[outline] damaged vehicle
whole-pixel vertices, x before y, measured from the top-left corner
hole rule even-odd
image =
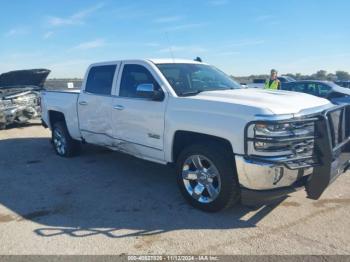
[[[88,69],[81,90],[53,91],[42,91],[42,116],[43,126],[51,128],[53,148],[59,156],[70,157],[79,153],[81,143],[95,144],[126,153],[139,158],[176,167],[178,187],[185,198],[193,207],[212,212],[240,203],[252,205],[274,201],[300,189],[305,189],[309,199],[319,199],[328,186],[350,167],[350,105],[333,105],[328,100],[307,94],[287,91],[275,91],[260,89],[244,89],[227,75],[210,65],[195,61],[171,59],[153,59],[151,60],[125,60],[92,64]]]
[[[51,70],[43,69],[32,69],[30,70],[20,70],[4,73],[0,75],[0,129],[4,129],[9,125],[14,123],[21,124],[25,123],[29,120],[40,116],[40,93],[44,88],[45,81]]]

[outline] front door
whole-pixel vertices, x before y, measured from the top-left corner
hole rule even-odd
[[[119,95],[113,99],[113,119],[114,137],[118,138],[115,145],[119,149],[140,157],[160,161],[164,160],[163,140],[164,130],[164,119],[166,102],[166,98],[162,101],[155,101],[151,99],[141,97],[136,91],[137,86],[141,84],[152,84],[156,89],[161,90],[159,83],[155,79],[150,70],[147,69],[147,65],[133,64],[124,64],[122,67],[122,74],[119,83]]]

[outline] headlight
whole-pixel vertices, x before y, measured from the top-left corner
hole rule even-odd
[[[303,154],[310,153],[313,149],[313,147],[315,132],[314,122],[310,121],[296,121],[292,122],[283,122],[279,123],[267,122],[258,122],[252,125],[250,129],[251,137],[248,137],[248,148],[251,154],[260,155],[269,155],[273,156],[280,155]]]

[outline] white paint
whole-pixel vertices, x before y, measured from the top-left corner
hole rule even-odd
[[[73,92],[60,93],[56,92],[43,92],[42,99],[43,120],[49,125],[48,110],[54,110],[62,112],[65,116],[69,132],[73,138],[79,140],[83,137],[88,142],[101,145],[125,152],[144,159],[164,163],[173,161],[172,155],[173,141],[176,131],[182,130],[196,132],[224,138],[230,142],[235,153],[244,154],[244,129],[247,123],[263,116],[269,117],[288,118],[305,111],[319,112],[332,106],[327,100],[306,94],[283,91],[275,91],[256,89],[244,89],[204,92],[192,97],[178,97],[165,78],[157,68],[155,63],[186,63],[201,64],[195,61],[176,59],[154,59],[152,60],[131,60],[97,63],[90,66],[88,70],[93,66],[116,64],[118,68],[115,74],[111,96],[102,96],[85,93],[86,74],[81,93]],[[122,65],[127,63],[143,65],[150,71],[165,93],[165,99],[161,102],[142,99],[124,98],[118,96]],[[113,109],[117,104],[125,108],[122,110]],[[152,138],[148,134],[159,135],[159,139]],[[83,106],[78,102],[88,102]]]

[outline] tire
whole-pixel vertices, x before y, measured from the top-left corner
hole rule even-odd
[[[200,209],[207,212],[216,212],[234,205],[238,203],[240,199],[240,192],[232,153],[216,144],[209,144],[205,145],[199,144],[195,144],[184,149],[179,156],[176,164],[178,185],[182,194],[189,204],[196,208]]]
[[[70,157],[78,155],[80,152],[81,147],[81,143],[78,141],[73,139],[70,135],[64,122],[57,122],[53,124],[52,133],[52,144],[55,150],[56,154],[63,157]]]

